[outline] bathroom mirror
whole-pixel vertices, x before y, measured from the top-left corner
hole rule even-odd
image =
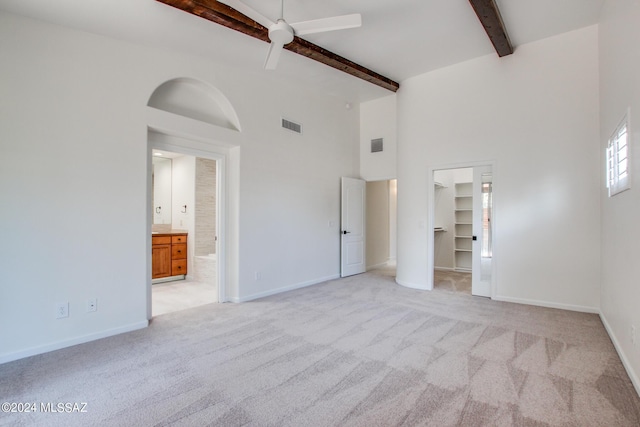
[[[166,158],[154,156],[152,158],[152,189],[153,199],[152,203],[153,209],[153,224],[172,224],[171,214],[172,180],[172,162],[170,158]]]

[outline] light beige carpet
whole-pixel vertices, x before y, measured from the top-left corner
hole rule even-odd
[[[6,402],[87,402],[86,413],[0,414],[0,425],[111,426],[197,425],[236,426],[457,426],[640,426],[640,401],[597,315],[503,303],[446,291],[420,292],[395,285],[391,271],[383,270],[325,283],[243,304],[213,304],[160,316],[146,329],[0,365],[0,397]]]
[[[472,274],[467,272],[461,272],[441,270],[434,270],[434,287],[436,290],[440,290],[452,292],[456,292],[464,294],[471,295],[472,278]]]

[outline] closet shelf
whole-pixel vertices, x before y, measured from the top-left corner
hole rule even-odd
[[[473,184],[470,182],[455,182],[454,203],[454,221],[455,225],[454,240],[454,269],[457,271],[467,271],[471,269],[472,265],[472,233],[473,199]]]

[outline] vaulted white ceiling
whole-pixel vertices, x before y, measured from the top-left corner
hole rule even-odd
[[[153,0],[1,0],[0,9],[54,23],[115,38],[160,48],[172,49],[212,58],[229,65],[272,74],[274,78],[295,80],[357,103],[392,93],[321,64],[287,51],[283,52],[276,71],[263,71],[262,67],[268,47],[266,43]],[[404,79],[436,69],[495,52],[468,0],[285,0],[284,13],[286,21],[295,22],[350,13],[361,13],[363,24],[361,28],[305,36],[307,40],[401,83]],[[597,23],[603,0],[496,0],[515,51],[520,45]],[[280,0],[243,0],[246,4],[275,20],[280,14]]]

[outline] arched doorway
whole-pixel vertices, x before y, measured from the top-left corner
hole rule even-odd
[[[184,197],[173,200],[171,210],[178,213],[164,225],[168,231],[189,229],[187,237],[186,278],[193,278],[197,255],[215,259],[212,265],[217,286],[215,301],[226,302],[228,289],[236,289],[237,285],[230,283],[238,275],[229,272],[229,265],[237,265],[237,260],[233,259],[237,242],[229,231],[237,226],[237,217],[228,215],[228,200],[237,200],[237,188],[229,184],[228,174],[237,174],[240,125],[239,120],[230,102],[218,89],[202,81],[190,78],[176,78],[163,83],[156,88],[150,97],[147,105],[148,121],[148,196],[149,244],[148,269],[149,273],[147,315],[150,320],[153,314],[152,277],[154,230],[162,229],[154,224],[155,209],[154,202],[153,150],[173,154],[194,164],[194,172],[197,164],[205,165],[204,170],[213,166],[215,177],[205,186],[215,185],[213,211],[215,216],[213,225],[206,227],[208,235],[202,234],[202,227],[196,229],[194,222],[187,214],[198,208],[195,197],[187,204]],[[205,246],[207,254],[198,253]],[[202,260],[198,259],[198,264],[202,264]]]

